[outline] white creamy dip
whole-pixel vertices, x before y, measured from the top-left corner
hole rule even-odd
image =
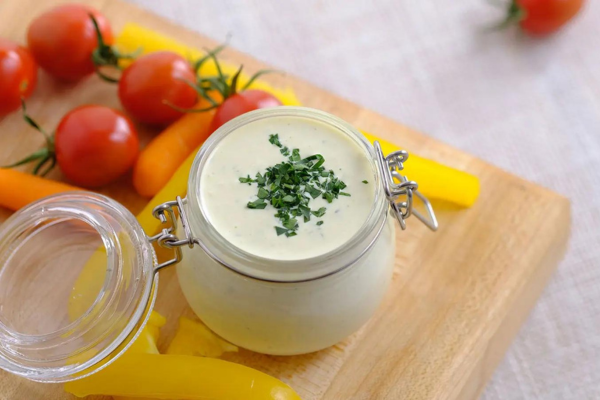
[[[240,127],[225,137],[212,152],[201,175],[201,203],[209,220],[223,237],[234,245],[257,256],[280,260],[289,260],[311,258],[328,252],[347,242],[363,225],[371,209],[375,194],[372,169],[365,153],[357,144],[333,126],[308,118],[284,116],[257,120]],[[271,134],[277,134],[282,145],[292,149],[299,148],[302,159],[317,153],[325,158],[324,168],[333,172],[348,186],[343,190],[352,196],[340,196],[331,203],[320,197],[311,200],[308,205],[313,211],[325,206],[327,212],[320,218],[312,216],[309,222],[304,223],[300,217],[296,237],[277,236],[274,227],[282,223],[273,215],[278,211],[270,205],[263,209],[251,209],[246,206],[248,202],[257,199],[257,184],[241,184],[239,178],[249,176],[254,179],[257,172],[264,173],[267,168],[287,160],[278,147],[268,141]],[[321,219],[324,224],[316,226]]]

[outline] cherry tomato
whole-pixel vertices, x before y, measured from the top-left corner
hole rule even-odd
[[[112,182],[129,170],[136,160],[139,152],[139,144],[137,132],[132,124],[126,116],[116,110],[103,106],[87,105],[76,108],[63,117],[56,130],[54,141],[56,156],[58,164],[65,176],[71,181],[79,186],[91,188],[101,186]]]
[[[112,44],[114,39],[110,25],[104,16],[89,6],[78,4],[66,4],[52,9],[39,16],[30,24],[27,37],[29,47],[34,57],[42,68],[51,75],[61,80],[73,82],[93,73],[95,69],[92,59],[92,54],[98,44],[96,30],[90,17],[92,13],[98,24],[105,44]]]
[[[532,35],[541,36],[555,32],[569,21],[579,12],[583,5],[584,0],[514,0],[513,9],[522,14],[519,24],[524,31]]]
[[[166,125],[178,119],[182,114],[170,105],[184,109],[191,108],[197,103],[197,92],[185,82],[195,83],[196,76],[189,62],[179,55],[171,52],[162,51],[149,54],[141,57],[132,63],[123,73],[119,81],[119,97],[125,110],[140,122],[158,125]]]
[[[211,131],[214,131],[227,122],[245,113],[262,108],[281,106],[282,104],[279,99],[269,93],[262,90],[254,89],[250,89],[233,95],[229,97],[219,106],[211,124]]]
[[[5,39],[0,38],[0,117],[13,111],[19,108],[21,104],[21,98],[28,98],[33,92],[37,83],[37,65],[29,51],[25,48],[15,43]]]

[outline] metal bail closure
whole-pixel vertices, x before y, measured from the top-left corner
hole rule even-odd
[[[428,199],[418,191],[418,184],[413,181],[409,181],[406,176],[399,174],[403,169],[403,163],[407,160],[409,155],[406,151],[402,150],[394,152],[386,156],[383,153],[379,142],[375,140],[374,145],[376,156],[382,178],[382,182],[386,196],[402,229],[406,230],[406,224],[405,220],[413,214],[430,229],[434,231],[438,230],[438,223],[432,206]],[[426,217],[413,208],[413,201],[415,195],[424,205],[428,215]],[[395,179],[400,183],[396,183]]]
[[[156,242],[161,247],[174,250],[175,256],[174,258],[157,265],[154,269],[156,271],[168,266],[179,263],[183,257],[181,246],[187,245],[192,249],[195,244],[199,244],[198,240],[193,237],[188,221],[184,205],[187,200],[177,196],[175,200],[166,202],[154,208],[152,213],[155,218],[159,219],[162,223],[168,225],[162,231],[155,235],[148,238],[150,242]],[[177,228],[177,217],[175,214],[175,208],[177,208],[185,236],[184,240],[175,235]]]

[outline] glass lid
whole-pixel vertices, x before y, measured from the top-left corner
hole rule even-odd
[[[84,376],[107,364],[124,350],[143,326],[154,300],[153,284],[155,256],[147,237],[133,215],[120,204],[104,196],[83,192],[73,192],[49,197],[34,203],[16,213],[0,226],[0,368],[33,380],[57,382],[69,380]]]

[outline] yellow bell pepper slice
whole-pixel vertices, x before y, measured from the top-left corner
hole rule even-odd
[[[219,357],[226,352],[238,352],[238,347],[226,341],[214,333],[200,321],[194,321],[184,317],[179,318],[179,327],[165,354],[211,357],[215,358]]]
[[[165,325],[166,321],[165,317],[161,315],[156,311],[152,311],[147,323],[140,334],[131,346],[127,349],[126,353],[138,353],[159,354],[157,346],[160,328]]]
[[[160,332],[160,328],[164,326],[167,322],[166,318],[156,311],[152,311],[147,323],[147,325],[153,338],[155,343],[158,343],[159,336]]]
[[[166,318],[157,312],[156,311],[152,311],[146,325],[134,343],[127,349],[126,354],[159,354],[157,346],[160,328],[166,324]],[[145,400],[138,397],[126,397],[116,396],[113,400]],[[111,369],[111,366],[107,367]]]
[[[144,27],[133,23],[127,23],[116,39],[115,44],[121,51],[128,52],[133,52],[140,50],[142,54],[146,54],[158,51],[169,51],[177,53],[190,60],[196,60],[202,57],[205,53],[195,49],[186,46],[175,40]],[[267,91],[271,93],[281,100],[284,105],[301,105],[294,92],[291,88],[280,89],[273,87],[263,81],[256,80],[248,87],[252,89],[259,89]],[[213,76],[217,74],[217,70],[213,61],[209,60],[203,64],[199,72],[204,76]],[[230,77],[234,75],[239,66],[220,61],[220,65],[223,73],[229,75]],[[243,87],[248,81],[250,77],[249,75],[242,73],[239,78],[238,83],[239,87]]]
[[[126,353],[135,353],[142,354],[140,353],[155,354],[159,354],[158,348],[154,339],[154,335],[151,329],[147,326],[145,326],[131,346],[127,349]]]
[[[447,201],[462,207],[471,207],[475,202],[479,195],[480,189],[479,179],[475,176],[459,170],[449,167],[428,159],[410,153],[402,174],[419,184],[419,191],[424,195],[430,199],[435,199]],[[366,132],[361,130],[361,133],[372,143],[377,140],[381,145],[384,155],[400,150],[400,147]]]
[[[65,387],[68,392],[80,397],[91,395],[102,395],[140,397],[158,399],[203,400],[300,400],[298,394],[287,385],[275,378],[246,366],[217,359],[179,355],[141,354],[125,354],[108,367],[86,378],[66,383]]]

